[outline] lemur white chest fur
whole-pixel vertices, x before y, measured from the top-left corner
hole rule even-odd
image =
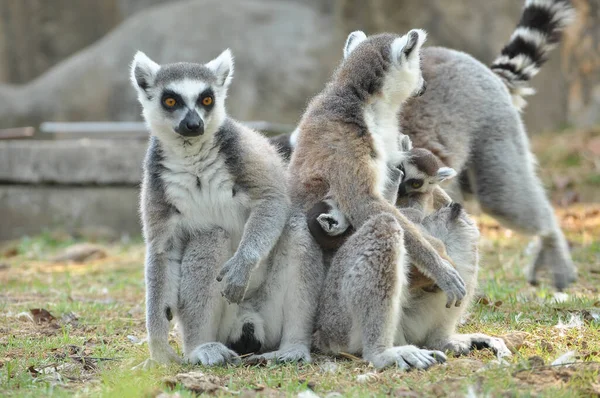
[[[179,226],[190,232],[218,226],[230,233],[233,245],[238,243],[250,210],[250,199],[235,183],[234,177],[229,172],[226,166],[224,157],[219,154],[218,147],[211,142],[201,142],[190,146],[166,149],[164,158],[162,162],[166,170],[161,177],[164,181],[167,200],[177,209],[178,213],[172,220]]]
[[[401,163],[403,159],[403,153],[400,149],[398,144],[399,126],[397,115],[398,107],[383,101],[377,101],[366,105],[364,109],[364,119],[372,138],[376,153],[377,153],[376,166],[379,171],[377,181],[378,192],[383,193],[388,177],[388,165],[397,165]]]

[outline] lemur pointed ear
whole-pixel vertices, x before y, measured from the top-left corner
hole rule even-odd
[[[412,142],[409,136],[407,135],[402,135],[400,139],[400,147],[401,151],[406,152],[408,152],[412,150]]]
[[[145,53],[138,51],[135,55],[131,67],[131,81],[135,88],[145,93],[154,83],[158,70],[160,69],[160,65],[151,60]]]
[[[439,167],[437,174],[437,178],[438,182],[442,182],[448,179],[450,179],[456,176],[457,172],[452,168],[446,167],[441,167],[440,169]]]
[[[350,53],[362,42],[367,38],[366,34],[361,31],[354,31],[348,35],[344,48],[343,54],[346,59]]]
[[[232,53],[230,49],[226,49],[216,58],[206,64],[206,67],[213,71],[217,78],[217,84],[226,87],[229,85],[233,77],[234,66],[234,62]]]
[[[426,40],[427,36],[426,31],[419,29],[413,29],[403,36],[394,40],[391,46],[392,52],[392,56],[394,60],[399,61],[403,57],[408,59],[413,55],[418,53],[418,51]]]

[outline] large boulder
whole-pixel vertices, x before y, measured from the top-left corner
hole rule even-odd
[[[136,14],[95,44],[60,63],[38,78],[22,86],[0,85],[0,127],[37,124],[43,121],[140,120],[140,110],[129,82],[129,65],[136,50],[141,50],[160,63],[179,61],[207,62],[228,47],[232,49],[237,65],[228,105],[231,113],[240,119],[265,119],[276,122],[296,121],[309,98],[319,91],[341,53],[341,43],[334,54],[330,52],[334,27],[329,18],[315,9],[297,2],[286,2],[262,0],[195,0],[158,6]]]

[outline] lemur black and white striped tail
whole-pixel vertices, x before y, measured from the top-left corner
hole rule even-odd
[[[564,28],[574,19],[575,13],[569,0],[526,0],[521,18],[507,45],[503,48],[499,57],[492,63],[491,68],[506,84],[512,96],[513,103],[517,108],[521,109],[527,104],[523,97],[534,94],[535,90],[528,85],[528,81],[539,72],[540,67],[547,59],[549,53],[559,42]]]

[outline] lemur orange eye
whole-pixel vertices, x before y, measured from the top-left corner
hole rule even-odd
[[[174,98],[170,97],[168,97],[163,100],[164,105],[170,108],[174,107],[177,103],[177,102]]]
[[[205,106],[210,106],[213,102],[213,101],[212,97],[208,96],[202,99],[202,104]]]

